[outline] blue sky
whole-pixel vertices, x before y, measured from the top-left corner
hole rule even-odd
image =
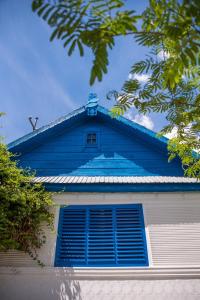
[[[28,121],[29,116],[39,116],[38,127],[42,126],[71,111],[85,104],[90,91],[96,92],[100,100],[99,104],[109,108],[112,104],[106,100],[106,95],[108,91],[115,89],[119,90],[124,82],[128,77],[130,67],[137,61],[144,58],[148,51],[147,49],[140,47],[135,43],[132,37],[124,38],[119,38],[116,43],[116,47],[110,52],[110,62],[107,74],[101,83],[97,83],[92,87],[89,86],[89,77],[92,59],[90,51],[81,59],[77,53],[69,58],[66,53],[66,51],[59,42],[49,43],[50,28],[35,14],[31,10],[31,0],[0,0],[0,111],[7,113],[0,121],[0,135],[4,137],[7,143],[31,131],[31,127]],[[132,111],[128,113],[129,117],[156,131],[160,130],[165,122],[164,116],[160,115],[152,114],[148,117],[138,116],[136,111]],[[132,5],[133,9],[137,11],[142,11],[148,2],[144,0],[138,1],[130,0],[129,7]]]

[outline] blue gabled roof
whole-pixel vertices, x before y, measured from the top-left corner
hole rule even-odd
[[[116,121],[120,122],[128,127],[132,128],[133,129],[139,133],[149,136],[151,138],[156,139],[154,140],[159,141],[162,143],[166,146],[168,142],[168,138],[164,137],[158,137],[157,133],[137,123],[126,118],[122,116],[118,116],[115,118],[112,119],[116,119]],[[101,106],[98,106],[98,111],[106,115],[107,115],[112,118],[111,115],[110,111],[107,109]]]
[[[42,127],[12,142],[7,145],[9,150],[15,152],[26,150],[27,146],[35,147],[45,140],[43,139],[53,135],[57,132],[61,131],[68,126],[79,122],[87,118],[92,118],[97,117],[95,116],[87,116],[87,106],[83,106],[49,124]],[[112,117],[111,112],[104,107],[97,105],[97,116],[98,117],[102,118],[131,132],[133,132],[143,139],[148,138],[148,140],[159,145],[162,149],[166,149],[168,139],[164,137],[158,137],[156,133],[149,129],[122,116]]]
[[[48,134],[56,128],[60,129],[68,123],[66,122],[72,121],[85,111],[85,106],[83,106],[66,115],[61,117],[50,123],[35,130],[30,133],[25,135],[20,138],[15,140],[7,145],[8,149],[11,151],[15,150],[15,148],[21,147],[28,142],[33,142],[37,141],[40,136],[44,136],[44,135],[48,136]]]

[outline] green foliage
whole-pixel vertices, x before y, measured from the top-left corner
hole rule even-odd
[[[185,169],[185,174],[190,177],[195,177],[200,178],[200,162],[199,155],[195,152],[192,149],[196,146],[195,150],[200,150],[199,148],[199,144],[197,141],[195,136],[193,137],[182,134],[175,138],[173,138],[169,141],[168,148],[170,154],[169,159],[170,160],[174,159],[177,155],[178,156],[182,158],[182,163]]]
[[[0,143],[0,237],[1,235],[0,244],[0,250],[5,251],[9,249],[14,249],[21,250],[26,252],[41,265],[42,265],[37,255],[37,249],[41,247],[46,238],[41,225],[46,223],[48,226],[52,226],[53,216],[49,211],[50,206],[53,204],[50,193],[46,192],[41,184],[33,184],[32,181],[33,177],[28,172],[18,168],[15,161],[13,160],[13,155],[8,151],[3,143]]]
[[[33,4],[33,10],[49,24],[54,30],[50,40],[56,38],[64,41],[64,47],[68,47],[68,54],[71,55],[75,48],[79,49],[80,55],[84,55],[84,50],[86,46],[92,50],[94,57],[90,80],[91,85],[97,79],[101,81],[109,63],[108,50],[114,48],[116,36],[126,36],[132,34],[139,45],[149,48],[149,53],[146,59],[135,63],[132,67],[130,73],[133,78],[125,82],[121,91],[113,91],[109,93],[108,98],[114,98],[116,103],[112,110],[113,116],[122,114],[131,107],[136,108],[142,114],[153,112],[165,113],[168,124],[160,133],[164,134],[170,132],[173,128],[177,128],[177,137],[169,143],[170,158],[178,155],[181,159],[187,175],[199,177],[199,160],[193,150],[199,153],[200,143],[199,139],[200,125],[200,70],[199,66],[200,56],[200,7],[199,0],[185,0],[181,1],[175,0],[150,0],[148,6],[140,16],[136,16],[132,10],[125,10],[125,1],[119,0],[60,0],[55,1],[35,0]],[[148,74],[148,80],[144,85],[135,80],[135,75]],[[140,18],[140,26],[136,28],[137,19]]]
[[[134,11],[129,11],[123,10],[124,3],[120,0],[68,0],[56,1],[34,0],[32,3],[32,9],[45,21],[51,26],[53,31],[50,38],[50,42],[56,39],[63,41],[63,46],[68,48],[68,56],[72,55],[75,49],[78,49],[80,56],[84,56],[85,47],[91,49],[94,56],[90,79],[90,83],[92,86],[96,79],[100,81],[102,80],[104,74],[107,73],[108,62],[108,49],[112,49],[115,44],[115,38],[120,35],[127,35],[129,32],[136,31],[135,23],[138,17],[134,15]]]
[[[158,1],[153,0],[141,16],[142,20],[142,31],[138,32],[136,36],[136,40],[139,44],[150,48],[150,53],[147,58],[134,64],[131,69],[130,73],[134,79],[134,75],[148,74],[149,77],[146,83],[133,89],[132,84],[133,80],[131,79],[123,85],[122,91],[113,95],[116,101],[116,105],[112,109],[113,114],[118,114],[120,109],[124,111],[125,104],[124,99],[141,113],[157,112],[161,113],[165,113],[168,124],[159,134],[165,134],[176,128],[177,136],[170,141],[168,146],[171,159],[177,156],[181,158],[183,166],[186,175],[200,177],[200,164],[198,155],[200,148],[199,131],[200,133],[200,96],[199,92],[200,84],[200,70],[199,66],[200,54],[200,8],[199,1],[194,0],[190,1],[185,0],[181,2],[173,0],[169,1],[162,0]]]

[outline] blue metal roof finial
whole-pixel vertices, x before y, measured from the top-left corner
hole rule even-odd
[[[93,116],[97,115],[97,111],[98,101],[99,100],[96,93],[91,93],[93,92],[89,93],[88,101],[86,106],[87,108],[87,115],[89,116]]]

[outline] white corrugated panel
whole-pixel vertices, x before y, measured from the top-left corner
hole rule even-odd
[[[150,235],[152,243],[151,244],[152,248],[153,260],[154,265],[193,265],[200,264],[200,226],[197,226],[197,224],[189,224],[183,225],[156,227],[156,226],[150,230]]]
[[[19,267],[26,267],[37,266],[37,262],[32,259],[29,255],[23,252],[14,250],[10,250],[6,252],[0,252],[0,267],[4,266]]]
[[[178,200],[174,198],[165,202],[157,200],[144,205],[145,210],[146,224],[149,230],[150,243],[152,255],[152,261],[154,266],[170,266],[177,265],[181,266],[192,265],[200,265],[200,198],[198,202],[190,199],[187,201]]]

